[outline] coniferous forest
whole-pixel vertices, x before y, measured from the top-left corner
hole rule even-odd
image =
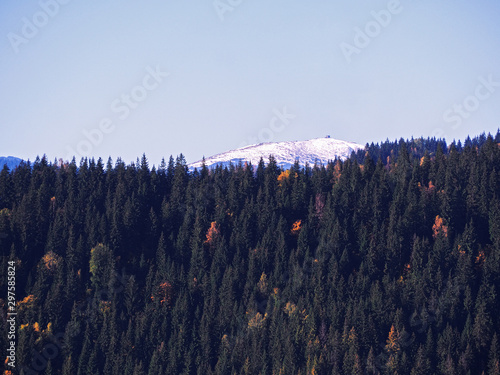
[[[47,161],[46,157],[0,172],[0,201],[1,295],[6,296],[8,262],[14,262],[16,278],[16,371],[20,374],[114,374],[118,375],[301,374],[500,374],[500,133],[449,144],[433,138],[371,144],[345,161],[335,160],[325,166],[294,167],[281,171],[272,157],[268,165],[239,165],[189,171],[183,155],[151,168],[145,156],[134,164],[89,159],[67,163]],[[1,348],[8,348],[7,300],[2,297]]]

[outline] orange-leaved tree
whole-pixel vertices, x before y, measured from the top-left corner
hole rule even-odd
[[[433,237],[435,238],[440,234],[441,234],[445,237],[447,237],[448,230],[448,226],[444,224],[444,220],[438,214],[435,219],[435,222],[432,228],[433,230]]]
[[[48,271],[53,272],[58,268],[62,261],[62,257],[61,257],[52,251],[49,251],[43,256],[42,261],[44,266]]]
[[[216,238],[219,236],[220,232],[220,228],[216,221],[212,221],[214,222],[211,222],[211,225],[207,232],[206,236],[206,240],[204,242],[205,244],[212,245]]]
[[[294,222],[292,226],[291,233],[295,235],[296,234],[298,234],[302,226],[302,221],[300,220],[298,220]]]

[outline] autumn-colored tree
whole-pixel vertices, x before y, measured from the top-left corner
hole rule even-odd
[[[27,309],[31,309],[36,301],[36,297],[33,295],[28,295],[22,300],[17,302],[17,308],[20,310]]]
[[[214,222],[211,222],[211,225],[207,232],[206,236],[206,240],[204,242],[205,244],[212,245],[217,237],[220,235],[220,228],[216,221],[212,221]]]
[[[255,328],[259,329],[262,328],[267,317],[267,313],[263,315],[259,312],[257,312],[254,317],[249,320],[248,325],[251,328]]]
[[[298,220],[294,222],[292,226],[291,233],[295,235],[299,233],[302,226],[302,220]]]
[[[263,272],[259,280],[258,284],[258,288],[259,292],[263,295],[266,295],[268,290],[267,275]]]
[[[387,352],[391,354],[397,354],[399,353],[401,349],[400,344],[400,335],[398,330],[392,324],[389,334],[385,347]]]
[[[53,272],[58,268],[62,261],[62,258],[58,255],[52,251],[47,252],[42,259],[43,265],[48,271]]]
[[[287,314],[289,316],[293,315],[297,310],[297,306],[294,304],[290,302],[287,302],[284,308],[283,308],[284,310]]]
[[[485,261],[485,254],[484,250],[480,250],[477,256],[476,257],[475,262],[478,267],[482,266]]]
[[[448,232],[448,226],[444,224],[444,220],[438,215],[437,214],[433,227],[432,226],[433,233],[433,237],[436,238],[440,234],[447,238]]]
[[[342,164],[340,160],[336,160],[338,161],[335,164],[333,174],[333,180],[335,183],[338,182],[342,174],[341,172],[342,170]]]
[[[280,186],[282,186],[283,183],[289,179],[291,171],[289,170],[285,170],[287,171],[282,171],[277,178],[277,182],[278,181]]]

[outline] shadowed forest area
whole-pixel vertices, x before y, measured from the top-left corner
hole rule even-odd
[[[118,375],[295,374],[500,374],[500,288],[500,133],[448,145],[440,139],[418,139],[369,145],[345,161],[335,160],[327,165],[281,170],[272,158],[268,165],[242,165],[190,172],[182,155],[151,169],[145,156],[135,164],[91,159],[68,163],[51,163],[43,158],[0,173],[0,241],[2,276],[9,260],[16,264],[17,332],[17,368],[20,374],[114,374]],[[8,347],[5,318],[1,320],[0,347]],[[6,300],[0,300],[4,318],[7,314]],[[2,277],[1,290],[7,290],[6,278]]]

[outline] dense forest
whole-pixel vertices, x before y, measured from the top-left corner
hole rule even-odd
[[[269,163],[190,171],[182,155],[151,169],[145,156],[135,164],[90,159],[68,162],[49,162],[45,157],[0,173],[1,296],[6,296],[8,264],[15,264],[16,290],[16,369],[5,367],[6,373],[66,375],[103,374],[130,375],[291,374],[500,374],[500,133],[448,145],[442,139],[415,139],[372,144],[344,161],[334,160],[326,166],[293,167],[282,171],[272,157]],[[7,299],[1,299],[0,347],[8,348]]]

